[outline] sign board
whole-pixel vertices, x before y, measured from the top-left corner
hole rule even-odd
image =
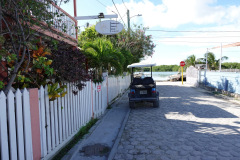
[[[181,67],[184,67],[185,66],[185,62],[183,61],[181,61],[180,64]]]
[[[121,23],[113,20],[105,20],[107,21],[103,21],[98,23],[97,24],[95,27],[96,31],[101,34],[106,35],[111,35],[116,34],[122,31],[124,27],[123,26]]]
[[[97,92],[100,92],[101,90],[101,85],[98,85],[97,88]]]

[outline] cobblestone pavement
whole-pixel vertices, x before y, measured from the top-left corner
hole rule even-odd
[[[138,104],[137,108],[131,110],[128,121],[126,125],[114,158],[116,160],[170,160],[168,159],[177,160],[240,160],[240,105],[232,102],[217,98],[205,91],[201,89],[189,87],[177,82],[160,82],[157,89],[160,93],[160,108],[152,108],[146,103]]]

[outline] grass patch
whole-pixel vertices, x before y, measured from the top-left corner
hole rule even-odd
[[[220,95],[220,92],[215,91],[211,92],[216,95]]]
[[[112,109],[111,105],[108,105],[107,109]]]
[[[74,145],[78,143],[78,141],[82,139],[85,134],[89,133],[90,128],[98,121],[98,119],[94,119],[90,121],[86,124],[86,125],[82,127],[79,131],[74,137],[65,147],[60,150],[58,154],[53,157],[52,160],[58,160],[63,158]]]

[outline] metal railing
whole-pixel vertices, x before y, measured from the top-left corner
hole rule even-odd
[[[36,0],[38,1],[47,4],[48,1],[47,10],[48,12],[53,14],[53,19],[51,21],[53,22],[52,27],[76,39],[77,37],[77,30],[76,28],[77,24],[77,20],[74,19],[74,18],[61,8],[49,0]]]

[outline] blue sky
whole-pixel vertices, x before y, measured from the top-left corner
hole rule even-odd
[[[156,46],[154,55],[151,57],[147,57],[142,61],[157,63],[158,65],[169,64],[179,64],[179,62],[185,59],[190,55],[194,54],[198,58],[202,58],[207,49],[215,54],[217,58],[220,58],[221,53],[221,49],[211,49],[211,48],[222,45],[229,44],[236,42],[240,42],[240,0],[114,0],[115,4],[123,19],[125,24],[127,24],[126,8],[130,9],[130,17],[139,14],[143,15],[140,17],[135,17],[131,18],[131,25],[135,24],[139,25],[141,24],[145,27],[150,27],[146,34],[151,35]],[[98,15],[101,11],[105,14],[114,14],[113,12],[118,13],[111,0],[77,0],[77,15],[79,16]],[[223,48],[222,53],[223,56],[228,56],[229,58],[228,62],[240,62],[240,47],[233,47],[231,48]],[[60,6],[72,16],[73,14],[73,0],[72,0],[68,4]],[[77,22],[82,31],[88,22],[91,24],[96,24],[96,20],[86,20]],[[119,15],[118,21],[123,23]],[[196,32],[182,32],[184,31],[198,31]],[[200,31],[209,31],[207,32],[198,32]],[[152,30],[159,30],[157,31],[150,31]],[[223,31],[229,31],[227,32],[221,32]]]

